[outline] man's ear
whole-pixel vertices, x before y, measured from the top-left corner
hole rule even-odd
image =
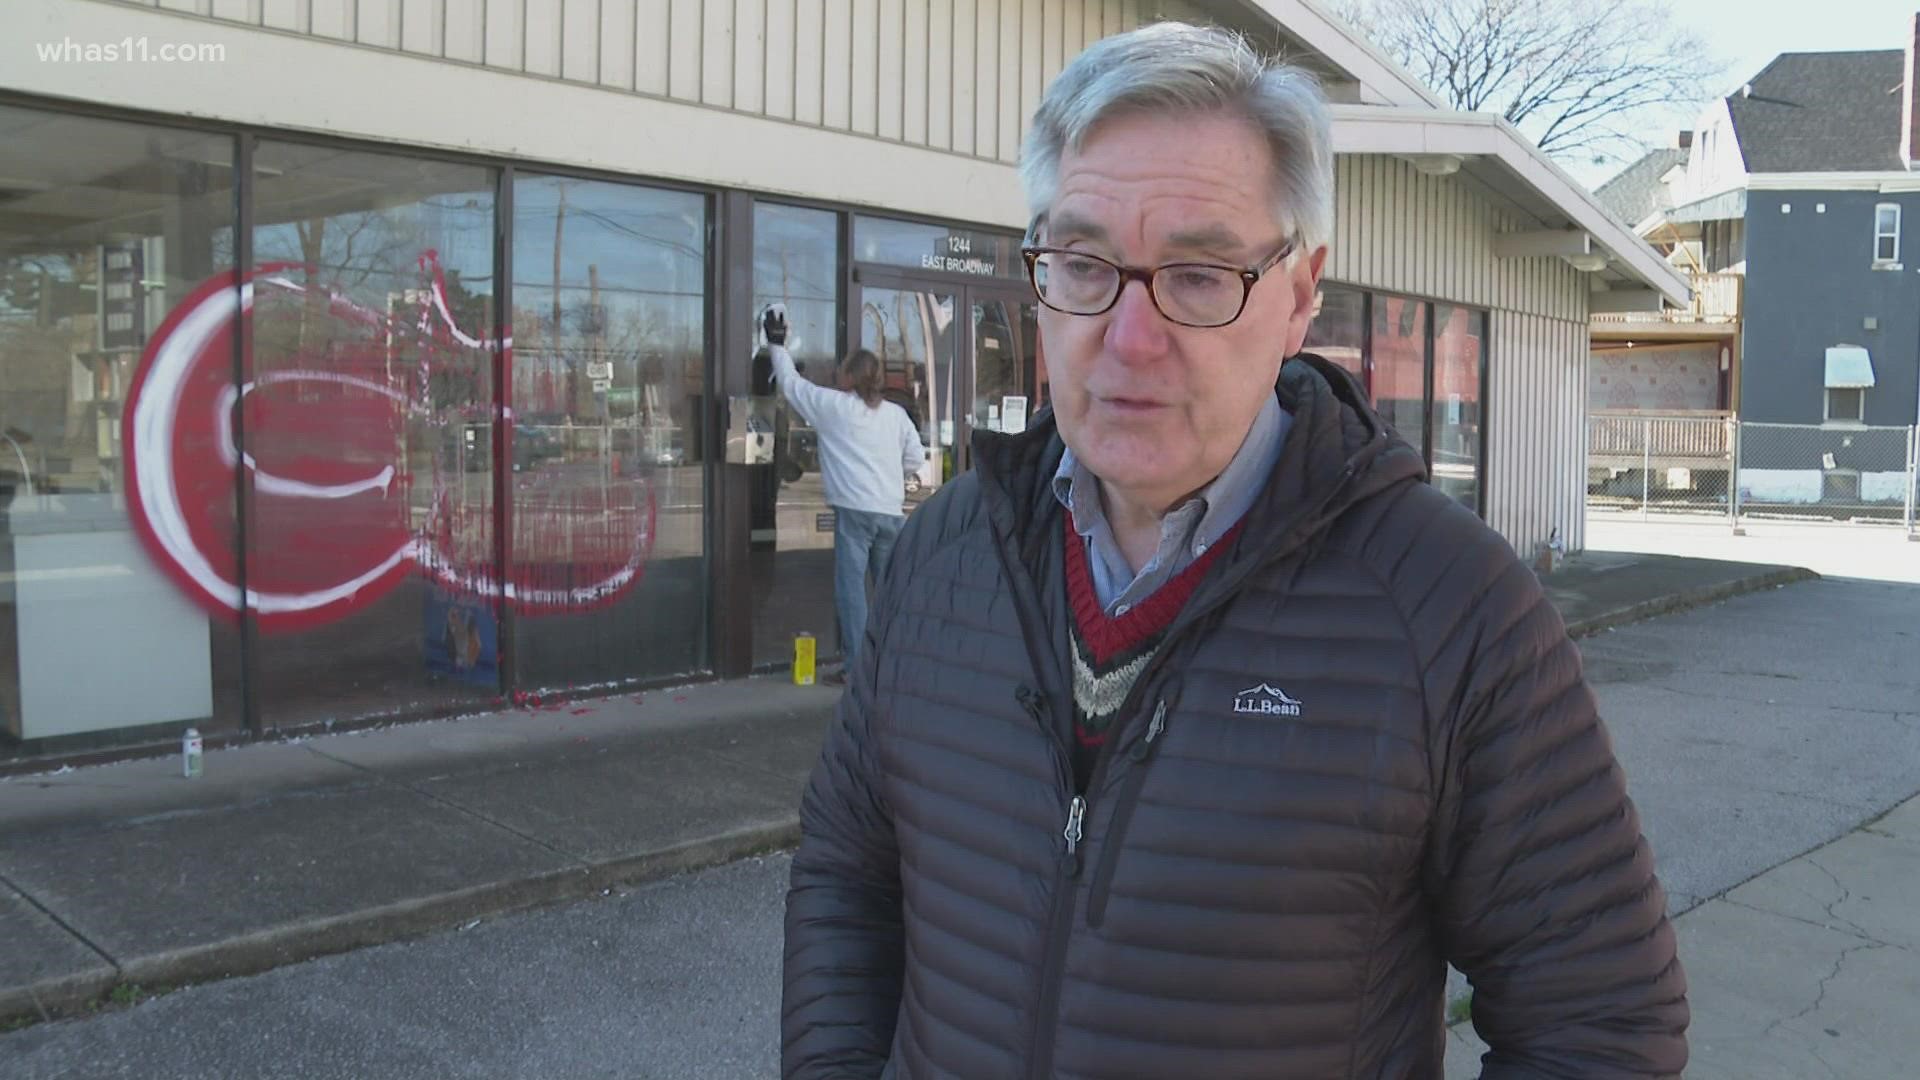
[[[1289,268],[1289,282],[1293,295],[1294,307],[1288,323],[1285,356],[1292,357],[1302,349],[1313,319],[1316,299],[1328,252],[1326,246],[1315,249],[1305,260],[1300,260]]]

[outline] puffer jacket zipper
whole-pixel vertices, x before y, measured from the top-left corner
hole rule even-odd
[[[1087,789],[1088,797],[1072,795],[1068,801],[1063,850],[1048,926],[1028,1075],[1031,1080],[1050,1080],[1057,1033],[1056,1029],[1065,955],[1073,930],[1073,910],[1077,892],[1075,884],[1081,869],[1079,850],[1090,808],[1088,798],[1102,791],[1115,749],[1111,742],[1099,754]],[[1290,554],[1301,539],[1297,531],[1289,534],[1273,553],[1229,569],[1224,587],[1212,589],[1201,607],[1191,607],[1175,621],[1161,647],[1138,677],[1120,716],[1135,715],[1145,690],[1156,680],[1159,670],[1176,655],[1184,656],[1191,631],[1225,601],[1239,581],[1251,574],[1256,566]],[[1153,747],[1156,738],[1141,743],[1145,755],[1136,766],[1116,813],[1129,817]],[[1350,463],[1304,518],[1309,522],[1341,493],[1358,471],[1358,463]],[[1102,864],[1116,857],[1127,821],[1116,820],[1118,836],[1106,838]],[[1041,661],[1031,635],[1028,640],[1036,667]],[[1066,792],[1073,791],[1069,772]],[[1060,754],[1057,737],[1050,742]],[[1164,714],[1158,716],[1164,732]]]
[[[1046,933],[1046,949],[1039,975],[1040,993],[1035,1012],[1028,1073],[1030,1080],[1051,1080],[1063,970],[1073,924],[1077,880],[1082,868],[1080,850],[1090,809],[1089,798],[1102,790],[1115,748],[1111,742],[1098,755],[1085,796],[1076,794],[1062,733],[1071,729],[1071,701],[1057,702],[1043,692],[1022,685],[1015,694],[1022,706],[1043,730],[1066,801],[1053,898]],[[993,545],[1014,595],[1016,610],[1036,679],[1057,668],[1049,660],[1039,630],[1046,625],[1035,583],[1008,541],[1016,532],[1008,506],[989,503],[988,512],[1000,532]],[[1141,672],[1121,716],[1139,708],[1139,698],[1194,625],[1229,595],[1231,588],[1215,588],[1202,611],[1191,608],[1178,619],[1145,671]],[[1302,518],[1308,522],[1336,498],[1359,471],[1360,460],[1350,461],[1338,478]],[[1289,534],[1279,549],[1249,563],[1266,563],[1289,552],[1298,536]],[[1226,575],[1233,585],[1254,571],[1255,565],[1242,564]],[[1151,757],[1151,740],[1141,745]],[[1137,782],[1128,784],[1137,799]],[[1065,705],[1066,715],[1054,715]],[[1103,864],[1110,859],[1103,850]]]
[[[1072,794],[1067,803],[1062,849],[1046,936],[1047,944],[1040,973],[1041,992],[1035,1012],[1029,1074],[1030,1080],[1052,1080],[1052,1066],[1063,969],[1072,931],[1078,879],[1083,868],[1080,850],[1094,795],[1102,790],[1114,755],[1111,743],[1099,752],[1085,795]]]
[[[1098,929],[1104,922],[1107,899],[1116,865],[1151,760],[1165,729],[1168,710],[1167,701],[1163,696],[1158,702],[1147,732],[1130,746],[1127,755],[1132,766],[1118,794],[1100,858],[1089,886],[1087,921],[1090,928]]]

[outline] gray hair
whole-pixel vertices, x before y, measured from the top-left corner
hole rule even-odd
[[[1300,251],[1310,252],[1330,242],[1334,226],[1333,169],[1329,108],[1318,79],[1309,71],[1258,55],[1243,37],[1227,30],[1164,21],[1103,39],[1079,54],[1050,85],[1022,148],[1020,171],[1031,218],[1037,221],[1056,197],[1060,162],[1065,151],[1079,149],[1102,121],[1128,114],[1222,112],[1242,114],[1265,134],[1275,163],[1276,219],[1297,233]]]

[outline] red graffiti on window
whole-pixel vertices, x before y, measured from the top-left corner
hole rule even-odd
[[[415,572],[446,589],[531,613],[581,610],[617,600],[639,581],[652,549],[656,524],[654,489],[643,472],[620,477],[609,455],[543,453],[532,476],[519,478],[512,513],[511,573],[501,574],[492,471],[521,462],[510,417],[497,417],[491,391],[494,354],[512,345],[463,330],[448,304],[445,278],[431,250],[419,259],[423,286],[390,296],[389,311],[377,311],[311,281],[303,266],[277,263],[206,280],[168,315],[143,354],[122,420],[130,517],[150,555],[193,601],[222,618],[250,610],[264,631],[300,629],[338,620],[377,601]],[[240,558],[237,478],[248,490],[246,557]],[[509,462],[497,461],[495,432],[504,419]],[[236,377],[236,331],[246,336]]]

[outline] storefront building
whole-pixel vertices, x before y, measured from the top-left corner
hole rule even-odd
[[[792,313],[795,355],[819,382],[856,346],[882,355],[889,392],[919,424],[930,462],[909,487],[915,505],[968,467],[971,432],[1022,429],[1047,396],[1031,294],[1021,273],[1017,140],[1047,78],[1088,42],[1145,17],[1133,2],[828,0],[721,7],[637,0],[303,0],[154,4],[91,0],[21,0],[0,17],[0,362],[0,763],[167,744],[191,724],[215,740],[485,710],[530,696],[603,693],[783,668],[801,631],[833,652],[832,533],[811,432],[780,409],[755,362],[754,314],[776,300]],[[1525,547],[1555,530],[1577,547],[1587,294],[1597,288],[1679,289],[1496,123],[1439,112],[1409,80],[1308,7],[1232,3],[1170,13],[1235,25],[1320,67],[1339,107],[1340,230],[1312,346],[1354,368],[1390,420],[1429,455],[1436,482]],[[1501,239],[1580,230],[1617,250],[1599,268]],[[138,42],[149,59],[90,60],[87,46]]]

